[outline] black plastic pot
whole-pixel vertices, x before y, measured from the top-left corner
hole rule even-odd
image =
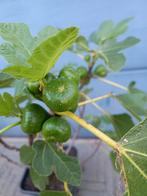
[[[31,180],[29,172],[29,168],[27,168],[24,173],[23,177],[20,184],[20,187],[23,193],[30,194],[30,195],[39,196],[39,190],[36,188],[34,186]],[[77,196],[78,195],[79,189],[77,187],[71,186],[70,185],[71,194],[72,192],[73,196]],[[74,147],[72,147],[69,153],[69,155],[76,157],[78,156],[78,153],[76,148]],[[69,147],[65,146],[64,148],[65,150]],[[55,189],[51,188],[51,190],[57,190],[59,189]],[[53,175],[54,177],[54,174]]]

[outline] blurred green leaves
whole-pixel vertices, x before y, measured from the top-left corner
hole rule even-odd
[[[27,64],[30,66],[26,66],[23,64],[18,64],[7,67],[2,71],[9,74],[10,74],[19,79],[24,78],[30,81],[36,81],[40,80],[45,77],[45,76],[55,64],[59,57],[66,49],[70,47],[75,40],[76,40],[78,32],[78,28],[72,27],[61,31],[53,36],[50,37],[46,40],[40,43],[40,45],[36,47],[27,59]],[[43,38],[38,38],[39,40]]]

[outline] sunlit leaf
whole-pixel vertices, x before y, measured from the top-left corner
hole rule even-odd
[[[72,27],[61,31],[54,36],[53,36],[49,38],[38,46],[34,51],[31,57],[28,61],[29,64],[33,66],[29,67],[28,67],[21,65],[17,65],[8,67],[3,70],[3,72],[8,73],[13,75],[17,78],[25,78],[29,80],[34,81],[41,80],[50,70],[55,64],[59,57],[67,48],[71,46],[74,41],[75,41],[77,37],[78,29],[74,27]]]
[[[39,45],[34,51],[31,57],[28,62],[32,65],[32,74],[34,71],[36,76],[33,76],[37,79],[35,80],[41,79],[44,77],[55,64],[61,54],[69,47],[70,47],[77,37],[78,29],[74,27],[73,27],[60,31],[59,33],[52,37],[48,39],[44,42]]]
[[[47,26],[45,27],[39,32],[35,38],[35,45],[37,46],[50,37],[51,37],[58,33],[60,31],[58,29],[52,26]]]

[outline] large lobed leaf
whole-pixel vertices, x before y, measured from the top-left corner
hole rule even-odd
[[[36,188],[37,188],[42,191],[46,189],[46,186],[48,182],[48,177],[46,176],[42,176],[40,175],[31,167],[29,171],[29,173],[31,177],[32,181]],[[35,151],[33,150],[32,146],[23,145],[20,149],[20,159],[22,163],[30,166],[32,165],[32,162],[35,155]]]
[[[78,32],[78,29],[74,27],[72,27],[63,30],[56,34],[56,35],[49,38],[42,43],[34,50],[32,55],[31,56],[28,60],[28,63],[32,66],[30,67],[23,66],[17,65],[11,66],[4,69],[3,72],[5,72],[11,74],[17,78],[25,78],[31,81],[35,81],[40,80],[46,75],[55,64],[59,57],[66,49],[70,47],[75,40],[76,40]]]
[[[121,157],[122,161],[120,165],[121,168],[124,176],[126,188],[127,188],[126,191],[125,195],[128,196],[138,196],[145,195],[147,192],[147,119],[145,119],[145,120],[136,126],[134,126],[120,141],[121,146],[122,144],[123,149]]]
[[[0,116],[4,116],[8,117],[12,116],[16,116],[20,115],[20,110],[16,102],[15,98],[8,93],[4,93],[0,95]]]
[[[64,153],[61,152],[56,150],[51,144],[46,143],[43,141],[36,141],[33,145],[33,149],[34,149],[36,153],[34,158],[32,164],[33,169],[40,175],[44,176],[48,176],[54,171],[57,177],[60,181],[65,181],[70,184],[75,186],[79,186],[80,184],[80,167],[78,161],[74,158],[64,154]]]

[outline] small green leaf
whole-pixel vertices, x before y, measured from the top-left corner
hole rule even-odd
[[[97,31],[93,32],[90,36],[90,40],[95,43],[99,45],[102,45],[106,42],[104,41],[115,39],[120,35],[124,33],[125,33],[128,28],[128,24],[131,19],[132,21],[132,17],[130,17],[128,18],[123,20],[116,25],[114,26],[113,22],[111,20],[105,21],[101,24]]]
[[[33,145],[33,149],[34,149],[36,153],[34,158],[32,166],[38,174],[44,176],[48,176],[54,171],[57,177],[60,181],[65,181],[70,184],[74,186],[79,186],[80,182],[80,167],[78,161],[74,158],[64,154],[64,153],[61,152],[56,150],[53,146],[48,143],[46,143],[43,141],[36,141]]]
[[[15,79],[9,75],[4,73],[0,73],[0,88],[4,88],[11,87],[11,86]]]
[[[29,67],[21,65],[16,65],[8,67],[6,67],[3,71],[3,72],[8,73],[14,76],[19,79],[20,78],[25,78],[31,81],[35,81],[40,80],[45,77],[45,76],[55,64],[59,57],[65,50],[71,46],[76,39],[77,38],[78,30],[77,28],[73,27],[72,27],[61,31],[54,36],[50,37],[45,41],[38,46],[33,52],[32,56],[29,58],[28,63],[33,66],[31,67]]]
[[[44,176],[37,175],[39,174],[37,173],[36,172],[32,167],[30,170],[30,174],[32,181],[36,188],[37,188],[41,191],[45,190],[46,188],[47,182],[48,184],[48,177]]]
[[[124,55],[121,53],[112,53],[107,55],[108,62],[107,62],[110,69],[114,71],[118,71],[124,66],[125,62],[125,60],[126,60]]]
[[[122,144],[123,149],[121,157],[121,161],[120,166],[123,173],[126,187],[126,196],[139,196],[144,195],[147,191],[147,119],[135,126],[129,131],[127,133],[120,141],[121,146]]]
[[[35,154],[35,153],[31,146],[23,145],[20,150],[20,158],[21,162],[27,165],[30,165],[32,162],[33,158]]]
[[[20,114],[20,110],[16,102],[15,97],[13,97],[8,93],[2,93],[4,94],[0,95],[0,116],[4,116],[8,117],[13,116],[18,116]]]
[[[79,36],[76,40],[77,48],[79,50],[85,51],[89,51],[90,50],[89,47],[87,39],[83,36]]]
[[[129,37],[122,41],[118,41],[115,39],[109,39],[104,42],[101,46],[99,51],[97,52],[100,54],[100,58],[102,58],[109,67],[110,69],[114,71],[118,71],[124,66],[125,62],[125,56],[121,53],[119,52],[134,45],[138,43],[140,40],[134,37]]]
[[[133,18],[134,17],[130,17],[128,18],[127,18],[119,22],[114,28],[112,32],[110,37],[111,39],[116,37],[126,32],[128,28],[128,24]]]
[[[122,113],[124,114],[119,114],[113,115],[111,116],[113,125],[115,129],[117,136],[118,139],[122,139],[120,138],[125,135],[129,129],[133,127],[134,125],[133,121],[132,120],[131,116],[126,113]]]
[[[111,34],[111,33],[113,29],[113,22],[110,20],[106,21],[104,21],[100,26],[97,31],[93,32],[90,36],[90,40],[95,43],[97,44],[101,44],[99,43],[106,41],[104,40],[108,39]]]
[[[118,52],[137,44],[140,40],[138,38],[131,36],[133,37],[128,37],[122,41],[117,41],[114,39],[106,41],[101,47],[102,52],[106,54],[111,53]]]
[[[58,191],[44,191],[40,193],[40,196],[67,196],[66,192]]]

